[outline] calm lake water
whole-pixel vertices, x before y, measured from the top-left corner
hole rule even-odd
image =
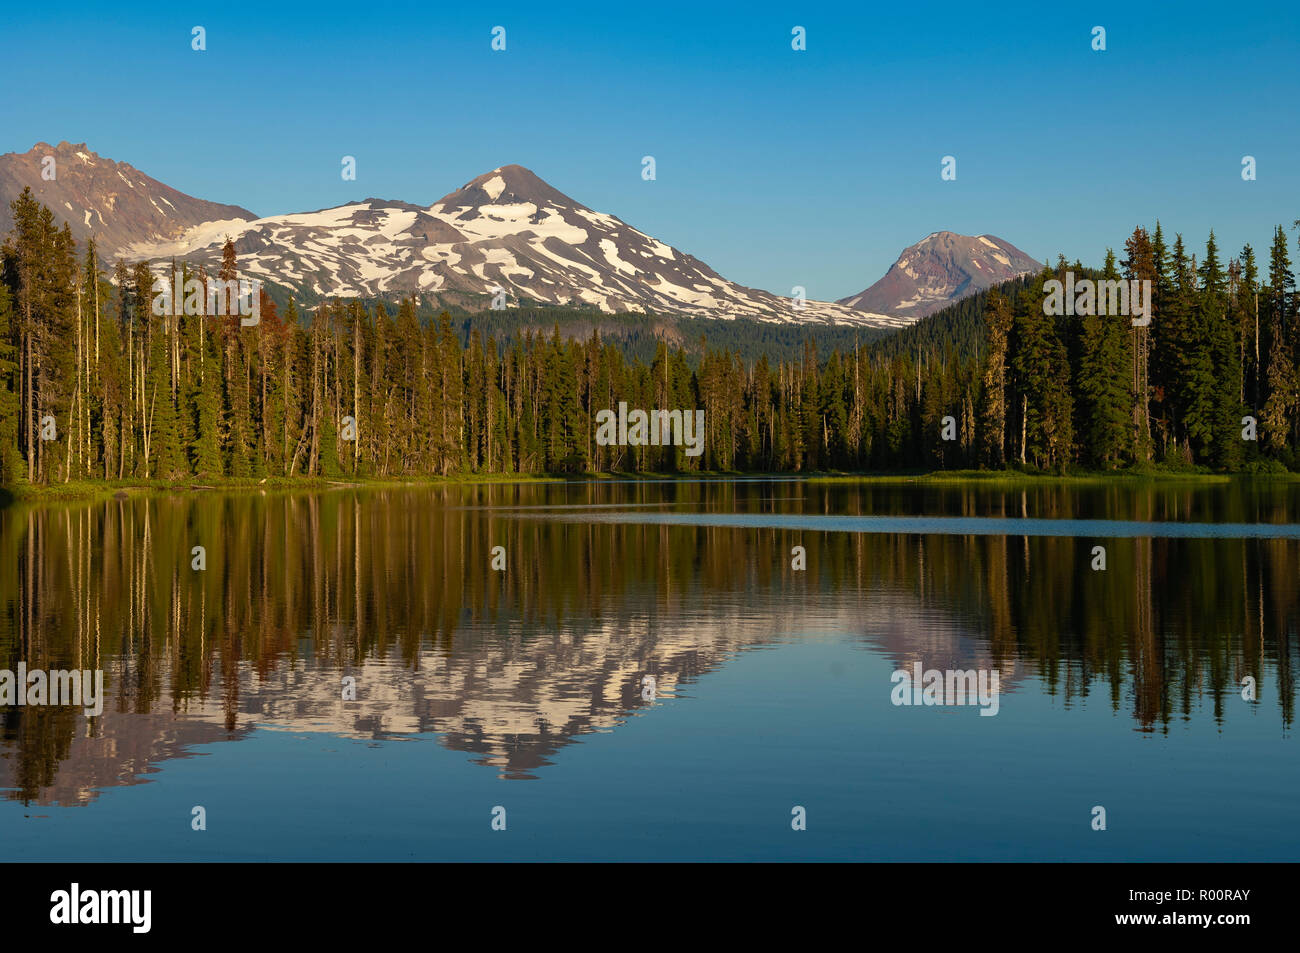
[[[30,860],[836,859],[841,860],[1294,860],[1300,853],[1300,760],[1295,733],[1300,487],[1285,484],[1048,486],[1020,488],[732,481],[620,482],[226,494],[203,492],[0,510],[0,669],[102,669],[107,697],[98,717],[71,706],[0,706],[0,858]],[[926,669],[998,672],[996,716],[973,704],[897,705],[893,672]],[[205,809],[207,830],[192,830],[194,807]],[[206,569],[193,569],[193,546],[205,547]],[[1105,808],[1106,830],[1093,830],[1094,807]],[[806,830],[792,829],[795,808],[806,812]]]

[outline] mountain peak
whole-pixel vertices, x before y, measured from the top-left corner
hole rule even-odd
[[[58,158],[80,157],[85,161],[91,161],[100,159],[99,155],[89,149],[85,142],[73,144],[66,141],[59,142],[57,146],[44,141],[37,142],[26,153],[7,153],[4,157],[15,157],[33,160],[38,162],[47,156],[54,156]]]
[[[484,205],[507,205],[527,203],[539,206],[584,207],[551,186],[529,169],[517,164],[508,164],[482,174],[441,199],[434,205],[448,209],[460,207],[476,207]]]
[[[0,236],[8,232],[11,225],[10,203],[28,186],[36,198],[52,210],[57,220],[68,225],[78,242],[94,236],[103,255],[118,251],[135,242],[177,237],[190,227],[213,220],[256,219],[254,214],[243,208],[197,199],[161,183],[128,164],[98,155],[87,144],[64,141],[55,146],[39,141],[27,152],[0,155]],[[53,159],[53,178],[48,174],[50,166],[46,159]]]
[[[241,271],[290,290],[303,302],[324,297],[430,295],[443,306],[482,307],[504,291],[510,304],[594,308],[606,313],[683,314],[720,318],[751,317],[772,322],[829,322],[871,326],[900,326],[908,322],[814,300],[801,303],[731,282],[703,262],[640,231],[615,216],[592,210],[559,192],[526,167],[510,163],[482,173],[428,208],[373,198],[315,212],[275,215],[252,221],[211,221],[192,228],[176,240],[135,243],[126,249],[127,260],[145,260],[164,267],[173,257],[218,268],[226,234],[233,238]]]
[[[1011,244],[990,234],[967,236],[945,230],[931,233],[905,250],[884,277],[862,292],[839,300],[840,304],[877,313],[913,318],[920,318],[990,286],[1039,269],[1041,264]]]

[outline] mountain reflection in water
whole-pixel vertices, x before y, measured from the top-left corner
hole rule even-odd
[[[1142,732],[1168,733],[1181,721],[1248,717],[1239,697],[1243,677],[1270,687],[1269,716],[1288,734],[1294,717],[1299,550],[1291,520],[1297,492],[1288,485],[1042,487],[1018,489],[721,480],[688,482],[613,482],[216,494],[187,493],[86,503],[12,506],[0,515],[0,668],[103,669],[109,697],[102,716],[88,720],[78,708],[0,708],[0,790],[22,803],[87,805],[107,788],[138,783],[200,747],[276,730],[351,738],[433,740],[508,779],[543,779],[586,734],[613,731],[658,706],[689,703],[699,679],[750,649],[818,639],[843,639],[898,666],[998,668],[1003,694],[1041,692],[1063,703],[1102,703]],[[1106,546],[1107,570],[1091,569],[1093,546]],[[806,548],[807,572],[790,568],[795,545]],[[191,570],[192,547],[206,548],[206,571]],[[490,569],[494,546],[505,547],[505,572]],[[346,676],[356,677],[356,701],[342,700]],[[641,696],[645,674],[656,678],[657,698]],[[884,517],[936,519],[891,524]]]

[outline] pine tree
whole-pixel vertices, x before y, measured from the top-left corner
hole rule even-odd
[[[1261,407],[1262,375],[1262,358],[1260,344],[1259,298],[1259,277],[1255,254],[1251,245],[1246,243],[1241,252],[1240,280],[1236,290],[1236,312],[1238,316],[1239,337],[1243,343],[1242,360],[1245,371],[1243,400],[1248,401],[1253,413],[1257,415]]]
[[[1215,243],[1211,233],[1204,266],[1195,272],[1189,264],[1185,270],[1186,284],[1180,283],[1178,301],[1183,317],[1183,333],[1178,345],[1184,426],[1193,461],[1200,463],[1210,462],[1219,413],[1221,386],[1215,372],[1215,323],[1222,316],[1214,314],[1221,308],[1222,276]],[[1204,284],[1198,290],[1194,277],[1198,272]],[[1178,235],[1175,249],[1181,252],[1182,242]]]
[[[1077,387],[1083,430],[1082,436],[1087,460],[1103,469],[1114,469],[1132,458],[1132,427],[1130,377],[1132,362],[1129,346],[1129,328],[1133,325],[1122,317],[1105,314],[1094,314],[1082,317],[1081,351]],[[1108,249],[1102,278],[1107,281],[1115,281],[1119,278],[1114,252]]]
[[[1150,463],[1152,456],[1152,441],[1150,416],[1151,382],[1150,370],[1152,341],[1150,325],[1132,325],[1130,349],[1134,361],[1131,386],[1133,426],[1132,439],[1134,460],[1143,465]],[[1138,226],[1125,244],[1126,258],[1123,263],[1125,279],[1148,282],[1154,297],[1159,284],[1156,262],[1156,251],[1146,229]]]
[[[194,420],[194,437],[189,449],[193,471],[201,478],[219,478],[224,472],[221,451],[220,424],[222,394],[221,371],[221,357],[216,348],[218,337],[209,333],[205,316],[200,316],[192,322],[190,347],[194,378],[190,396],[191,410]]]
[[[1007,371],[1008,337],[1014,321],[1011,305],[1005,296],[993,288],[986,300],[985,316],[986,334],[986,350],[982,386],[983,403],[980,420],[981,441],[980,460],[982,464],[995,468],[1004,467],[1006,460],[1007,389]]]
[[[1070,370],[1067,351],[1060,331],[1054,319],[1044,313],[1045,281],[1052,276],[1051,270],[1044,270],[1018,306],[1013,327],[1012,366],[1020,418],[1019,454],[1021,463],[1030,463],[1041,469],[1061,467],[1068,462],[1074,441],[1073,424],[1073,401],[1069,384]]]
[[[21,384],[18,375],[17,348],[14,342],[14,317],[11,297],[7,286],[0,282],[0,486],[16,484],[23,475],[22,462],[19,450],[19,421]]]
[[[1270,254],[1269,280],[1266,299],[1268,304],[1268,361],[1265,375],[1268,395],[1260,422],[1267,446],[1278,454],[1287,449],[1291,426],[1300,396],[1293,350],[1290,346],[1290,307],[1294,282],[1284,233],[1281,226],[1276,226]]]
[[[1200,271],[1201,285],[1198,306],[1202,336],[1197,349],[1208,357],[1214,383],[1210,389],[1211,401],[1211,432],[1208,441],[1208,460],[1220,469],[1231,470],[1240,467],[1242,444],[1240,437],[1242,369],[1236,323],[1228,315],[1228,291],[1226,278],[1220,265],[1214,234],[1211,229]]]
[[[102,398],[102,413],[101,417],[103,458],[103,480],[116,479],[121,475],[123,445],[122,434],[129,401],[123,355],[125,348],[120,322],[116,320],[104,320],[101,331],[100,360],[98,368],[99,392]]]
[[[147,361],[143,379],[143,404],[144,476],[172,480],[182,472],[181,452],[175,407],[173,401],[169,354],[172,325],[178,318],[168,304],[161,315],[154,313],[154,279],[147,262],[136,265],[133,275],[137,321],[145,330],[144,352]]]

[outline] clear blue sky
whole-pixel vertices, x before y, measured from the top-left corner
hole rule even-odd
[[[591,4],[147,4],[123,12],[103,3],[9,4],[0,44],[0,151],[27,151],[36,141],[77,141],[198,197],[242,205],[262,215],[318,209],[372,196],[429,204],[482,172],[512,162],[526,165],[561,191],[702,259],[733,280],[785,294],[802,284],[812,298],[831,299],[859,291],[882,275],[902,248],[939,229],[998,235],[1038,258],[1070,257],[1096,264],[1139,223],[1161,222],[1199,248],[1212,226],[1225,253],[1268,242],[1273,224],[1300,219],[1300,14],[1295,3],[1038,3],[744,4],[716,8],[652,1]],[[1241,181],[1241,156],[1257,157],[1258,181]],[[344,154],[358,157],[357,182],[338,175]],[[957,157],[957,181],[939,180],[943,155]],[[207,52],[189,48],[194,25],[207,28]],[[807,51],[790,50],[794,25],[807,27]],[[492,52],[490,30],[506,26],[507,51]],[[640,159],[656,157],[658,180],[642,181]],[[1107,29],[1107,51],[1089,48],[1095,24]]]

